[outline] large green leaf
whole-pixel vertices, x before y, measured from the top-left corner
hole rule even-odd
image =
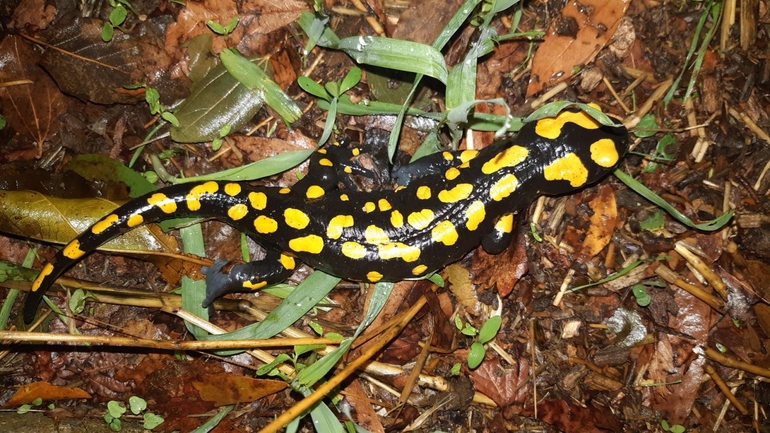
[[[219,137],[220,130],[226,125],[230,125],[232,131],[237,130],[246,124],[264,104],[264,93],[257,91],[251,90],[240,84],[238,80],[228,73],[224,66],[220,64],[209,72],[203,79],[193,85],[190,96],[181,104],[175,114],[180,123],[179,127],[171,127],[170,131],[171,137],[174,141],[191,143],[209,141]]]

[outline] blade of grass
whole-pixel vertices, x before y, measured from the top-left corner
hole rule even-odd
[[[260,68],[252,63],[236,51],[227,49],[220,52],[220,58],[227,71],[237,79],[242,84],[253,91],[262,92],[266,103],[282,117],[287,123],[291,123],[295,121],[302,115],[302,111],[286,93]]]
[[[626,185],[646,199],[664,210],[681,223],[689,227],[705,231],[713,231],[721,229],[724,225],[728,223],[734,214],[734,211],[730,211],[708,222],[697,224],[681,213],[659,196],[642,184],[634,179],[629,175],[618,169],[612,172]]]
[[[254,180],[278,174],[298,165],[310,156],[315,150],[303,150],[286,152],[242,166],[205,175],[186,178],[176,178],[173,183],[181,183],[205,181],[211,180],[242,181],[247,181]]]

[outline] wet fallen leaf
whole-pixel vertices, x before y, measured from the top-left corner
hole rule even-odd
[[[52,197],[29,191],[0,191],[0,231],[26,237],[62,244],[68,242],[84,231],[99,219],[119,206],[118,204],[108,200],[98,198],[86,199],[63,199]],[[165,253],[179,251],[179,246],[174,238],[148,226],[143,226],[129,232],[105,244],[101,249],[125,252],[154,252]]]
[[[193,381],[192,384],[197,389],[202,400],[214,402],[217,407],[237,403],[243,403],[252,402],[268,395],[273,394],[289,387],[285,382],[275,380],[259,379],[252,378],[230,374],[220,373],[222,374],[206,374],[200,376],[201,381]]]
[[[572,77],[576,71],[575,66],[582,66],[588,64],[606,44],[614,34],[630,2],[626,0],[587,0],[579,2],[567,2],[561,13],[548,30],[533,59],[532,72],[526,94],[527,98],[546,88]]]
[[[48,75],[36,64],[37,56],[22,38],[14,36],[8,36],[0,44],[0,83],[6,83],[6,87],[0,87],[0,104],[2,104],[2,112],[10,126],[19,133],[26,134],[35,141],[38,147],[37,157],[41,156],[43,143],[57,133],[61,124],[57,117],[66,110],[66,102],[63,95]]]
[[[72,399],[90,399],[91,395],[79,388],[63,387],[53,385],[47,382],[35,382],[20,387],[9,400],[5,403],[4,407],[15,407],[24,404],[28,404],[40,397],[44,401]]]
[[[171,61],[170,57],[155,45],[149,36],[139,38],[117,31],[112,40],[106,44],[101,38],[103,21],[97,19],[79,18],[69,22],[63,22],[39,34],[40,39],[56,47],[47,49],[41,64],[51,75],[62,90],[83,100],[100,104],[123,103],[132,103],[144,98],[143,92],[127,90],[124,86],[145,81],[149,86],[163,88],[162,95],[167,98],[173,98],[173,94],[165,89],[173,87],[164,78]]]

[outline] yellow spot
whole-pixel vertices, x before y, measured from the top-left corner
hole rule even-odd
[[[151,205],[156,206],[161,209],[164,213],[169,214],[173,213],[177,210],[177,206],[176,202],[169,198],[164,194],[160,193],[156,193],[147,199],[147,202]]]
[[[434,242],[438,243],[442,243],[447,246],[451,246],[455,244],[459,237],[454,225],[448,220],[443,220],[436,225],[431,231],[431,237]]]
[[[423,209],[418,212],[412,212],[407,218],[407,223],[417,230],[421,230],[425,228],[431,224],[434,218],[434,213],[429,209]]]
[[[513,228],[513,214],[507,214],[500,217],[500,218],[495,225],[495,230],[504,233],[511,233]]]
[[[186,197],[186,201],[188,209],[192,211],[197,211],[201,208],[200,199],[201,197],[208,194],[213,194],[217,192],[220,186],[214,181],[210,181],[202,184],[197,185],[190,190]]]
[[[316,185],[310,185],[306,191],[306,197],[309,199],[313,199],[318,198],[324,195],[325,191],[320,186]]]
[[[320,236],[314,235],[309,235],[303,237],[291,239],[288,244],[290,249],[296,252],[306,252],[314,254],[320,253],[323,249],[324,245],[323,240]]]
[[[115,214],[110,214],[98,222],[93,225],[91,229],[92,233],[96,234],[100,234],[110,227],[114,225],[118,220],[118,216]]]
[[[517,145],[507,148],[483,164],[482,169],[482,173],[487,174],[491,174],[501,169],[515,166],[525,160],[528,155],[528,149]]]
[[[332,161],[327,158],[323,158],[319,160],[319,165],[323,166],[332,167],[333,165]]]
[[[604,138],[592,143],[590,147],[591,157],[596,164],[602,167],[609,168],[615,165],[619,161],[619,156],[615,142],[608,138]]]
[[[231,220],[236,221],[240,220],[248,214],[248,208],[245,204],[241,203],[233,206],[228,209],[228,215]]]
[[[454,159],[454,155],[451,153],[447,151],[443,151],[442,154],[443,158],[448,161],[452,161]]]
[[[571,152],[570,154],[558,159],[551,164],[545,167],[543,172],[545,179],[550,181],[557,180],[564,180],[568,181],[572,187],[577,187],[581,186],[587,182],[588,172],[578,156]]]
[[[329,239],[338,239],[342,234],[344,227],[352,227],[354,224],[354,220],[352,215],[337,215],[332,218],[329,222],[327,226],[327,230],[326,234]]]
[[[258,233],[264,234],[268,234],[273,233],[277,231],[278,226],[277,222],[273,219],[264,215],[260,215],[255,219],[254,224],[255,228]]]
[[[373,283],[375,283],[379,281],[383,278],[382,274],[376,271],[369,271],[366,276],[369,281]]]
[[[399,242],[389,243],[379,246],[378,253],[381,259],[386,260],[397,258],[401,258],[406,262],[413,262],[419,259],[421,253],[419,248]]]
[[[389,238],[386,232],[382,229],[374,225],[369,225],[366,229],[364,233],[365,238],[368,243],[377,245],[384,244],[390,242]]]
[[[62,249],[62,254],[69,259],[76,260],[83,256],[86,253],[80,249],[80,242],[77,240],[73,240]]]
[[[600,125],[589,115],[582,111],[577,112],[567,111],[563,111],[555,118],[547,118],[537,121],[535,129],[536,134],[542,137],[553,139],[557,138],[561,134],[561,130],[565,123],[572,122],[586,129],[597,129]],[[598,105],[594,107],[598,109]]]
[[[431,189],[427,186],[421,186],[417,188],[416,196],[420,199],[425,200],[430,198],[431,196]]]
[[[306,228],[309,223],[310,219],[305,213],[300,210],[293,208],[287,208],[284,212],[284,218],[287,225],[292,228],[300,230]]]
[[[144,222],[142,214],[136,213],[130,216],[127,221],[127,226],[130,227],[135,227],[140,225]]]
[[[322,148],[323,149],[319,149],[318,148],[317,153],[322,154],[326,154],[327,152],[327,150]]]
[[[383,212],[390,210],[392,207],[390,203],[385,199],[383,198],[378,200],[378,209]]]
[[[289,270],[293,270],[296,266],[295,259],[291,256],[284,254],[280,254],[279,261],[284,268]]]
[[[346,242],[342,244],[341,250],[342,254],[349,258],[354,259],[360,259],[366,256],[366,248],[362,245],[356,242]]]
[[[396,192],[398,192],[407,188],[407,187],[403,185],[399,185],[394,188],[395,193]]]
[[[248,197],[251,207],[257,210],[262,210],[266,208],[267,204],[267,196],[262,192],[250,192]]]
[[[489,192],[490,197],[495,201],[500,201],[506,198],[517,189],[519,183],[517,178],[511,174],[507,174],[495,183],[491,185]]]
[[[457,167],[463,169],[470,167],[469,166],[469,162],[465,162],[461,164]]]
[[[422,274],[427,270],[427,266],[423,264],[421,264],[413,268],[412,273],[413,275],[418,276]]]
[[[343,167],[343,171],[348,174],[351,174],[352,172],[352,168],[348,166],[344,166],[346,167]]]
[[[34,281],[31,286],[31,291],[33,292],[37,291],[40,287],[43,281],[46,277],[52,273],[54,267],[52,263],[46,263]]]
[[[360,149],[356,148],[352,148],[354,149],[351,149],[351,154],[354,156],[358,156],[360,153]]]
[[[255,283],[253,283],[249,281],[245,281],[242,283],[242,287],[252,290],[257,290],[262,288],[266,286],[268,282],[264,281],[259,281]]]
[[[471,160],[477,156],[478,152],[477,150],[465,150],[460,153],[460,160],[464,163],[465,163]]]
[[[460,170],[454,167],[450,167],[452,168],[447,169],[445,173],[445,178],[448,180],[453,180],[458,177],[460,174]]]
[[[341,201],[349,201],[349,198],[347,194],[339,194],[341,195],[339,197]]]
[[[290,188],[284,188],[286,187],[282,188],[281,188],[278,190],[279,194],[288,194],[292,191],[291,190]]]
[[[391,225],[396,228],[399,228],[403,226],[404,221],[403,216],[398,210],[394,210],[391,214],[390,219]]]
[[[230,196],[234,196],[238,195],[241,191],[241,185],[236,183],[227,183],[224,188],[224,192],[228,195]]]
[[[372,202],[366,202],[363,208],[364,212],[369,213],[373,212],[376,208],[376,205]]]
[[[450,190],[443,190],[439,192],[438,197],[439,200],[444,203],[453,203],[468,198],[473,190],[473,185],[466,183],[462,183],[457,185]]]
[[[479,200],[476,200],[468,206],[465,212],[466,220],[466,228],[470,231],[475,231],[484,219],[486,215],[485,211],[485,207],[484,203]]]

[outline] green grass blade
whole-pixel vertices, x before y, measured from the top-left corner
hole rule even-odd
[[[646,199],[664,210],[681,223],[689,227],[705,231],[713,231],[721,229],[724,225],[728,223],[734,214],[734,211],[730,211],[708,222],[697,224],[681,213],[659,196],[642,184],[634,179],[629,175],[618,169],[612,172],[625,184],[631,189],[639,194]]]
[[[286,152],[242,166],[205,175],[187,178],[177,178],[174,183],[184,183],[213,180],[226,181],[247,181],[259,179],[281,173],[299,164],[309,157],[315,150],[303,150]]]
[[[181,285],[182,287],[182,308],[203,319],[208,321],[208,309],[201,306],[206,294],[206,285],[205,280],[193,280],[187,276],[183,276]],[[183,243],[183,252],[197,255],[204,258],[206,255],[200,223],[180,229],[180,233]],[[187,329],[198,339],[204,339],[208,334],[206,331],[189,323],[185,323]]]
[[[344,51],[358,63],[431,76],[446,84],[448,71],[443,56],[440,51],[428,45],[410,41],[373,36],[357,36],[343,39],[333,47]]]
[[[220,54],[220,58],[227,71],[237,79],[242,84],[253,91],[262,92],[266,103],[282,117],[286,122],[291,123],[295,121],[302,115],[302,111],[286,93],[260,68],[252,63],[236,51],[230,50],[223,50]]]

